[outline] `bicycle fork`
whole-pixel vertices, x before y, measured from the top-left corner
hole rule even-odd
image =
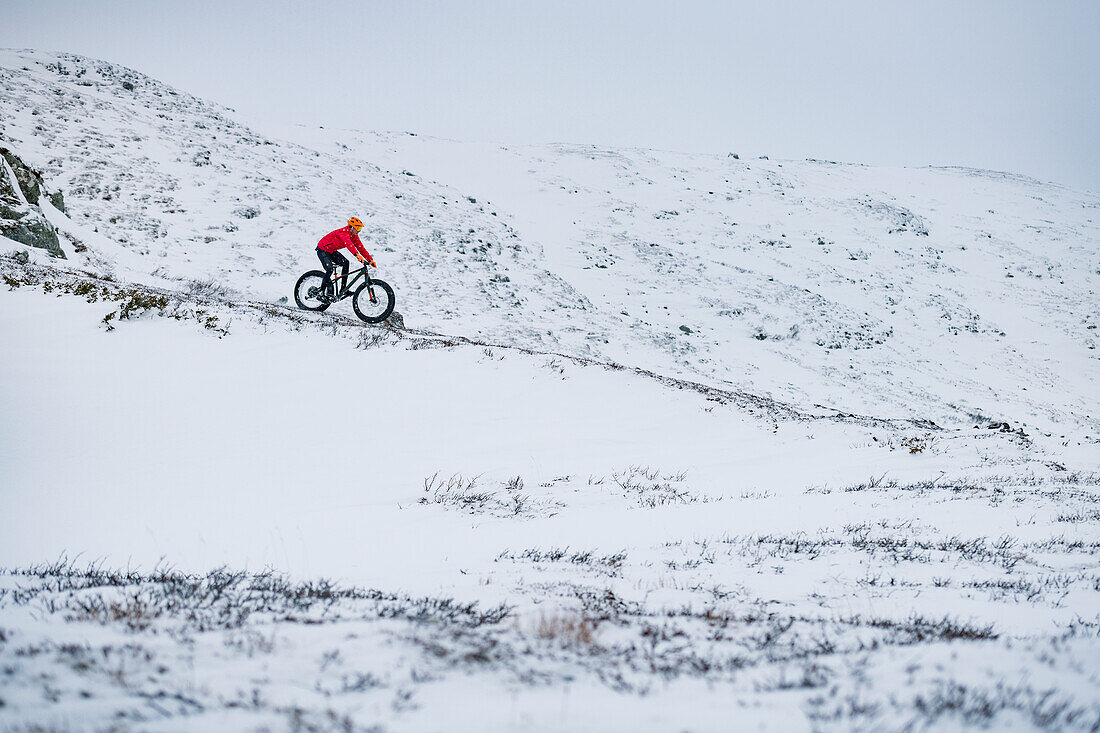
[[[376,305],[377,301],[374,290],[373,283],[369,275],[364,267],[365,281],[364,286],[366,289],[371,303]]]

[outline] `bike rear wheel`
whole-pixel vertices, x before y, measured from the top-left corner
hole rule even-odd
[[[365,283],[356,290],[353,299],[353,307],[356,314],[360,319],[368,323],[378,323],[383,321],[391,315],[395,306],[395,297],[394,292],[390,285],[380,280],[371,280],[370,287]]]
[[[322,297],[325,281],[325,273],[321,271],[309,271],[302,275],[296,283],[294,291],[294,298],[297,306],[301,309],[320,312],[328,308],[329,302]]]

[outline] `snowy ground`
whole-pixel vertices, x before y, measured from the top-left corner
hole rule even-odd
[[[73,57],[0,52],[0,135],[65,194],[69,212],[46,211],[65,236],[66,262],[0,240],[0,730],[741,730],[1100,729],[1100,464],[1096,380],[1097,196],[999,174],[954,170],[903,170],[567,147],[508,149],[394,135],[316,131],[253,132],[224,111],[130,71]],[[352,207],[370,209],[376,256],[410,328],[363,326],[344,307],[316,316],[280,305],[318,234]]]
[[[103,322],[120,309],[108,283],[93,291],[10,262],[4,268],[17,287],[0,292],[0,324],[9,350],[0,370],[5,408],[0,458],[11,507],[0,519],[0,554],[7,562],[0,618],[3,719],[78,729],[116,723],[136,729],[274,729],[619,730],[834,729],[973,724],[1087,730],[1098,723],[1100,506],[1094,450],[990,429],[950,431],[756,413],[642,375],[507,349],[457,345],[345,324],[335,333],[323,318],[180,300]],[[80,360],[54,359],[59,342]],[[325,383],[335,389],[318,414]]]

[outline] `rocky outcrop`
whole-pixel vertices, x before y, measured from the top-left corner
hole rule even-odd
[[[26,164],[13,152],[6,148],[0,148],[0,236],[34,247],[44,249],[54,256],[64,258],[65,254],[61,248],[56,230],[42,213],[41,202],[44,197],[56,208],[64,212],[64,202],[60,192],[49,194],[39,173]]]

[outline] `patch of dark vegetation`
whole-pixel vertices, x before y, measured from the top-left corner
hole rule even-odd
[[[884,475],[877,477],[872,476],[868,481],[835,489],[825,486],[807,488],[805,493],[819,493],[823,494],[860,492],[903,493],[919,496],[927,494],[945,494],[952,498],[966,499],[987,498],[993,505],[1009,500],[1019,502],[1023,497],[1048,500],[1076,500],[1090,504],[1100,504],[1100,494],[1095,489],[1100,486],[1100,474],[1092,472],[1064,471],[1044,476],[1022,474],[987,476],[980,478],[938,478],[912,482],[902,482]]]
[[[1086,510],[1082,509],[1080,510],[1059,514],[1055,521],[1075,524],[1080,523],[1100,523],[1100,509],[1090,509]]]
[[[944,561],[947,557],[975,562],[992,563],[1009,571],[1026,558],[1026,554],[1016,550],[1019,541],[1004,534],[994,541],[984,537],[962,538],[955,536],[926,540],[895,536],[891,534],[875,536],[869,526],[847,526],[844,531],[849,535],[848,546],[872,554],[885,554],[892,562],[923,562]]]
[[[1032,556],[1047,553],[1079,553],[1089,555],[1100,554],[1100,542],[1056,537],[1040,541],[1022,542],[1006,534],[997,538],[949,536],[926,538],[913,536],[906,526],[879,522],[845,526],[841,532],[823,529],[815,534],[800,532],[791,534],[727,535],[715,538],[697,539],[688,544],[681,541],[666,543],[666,547],[681,547],[688,556],[684,561],[666,560],[670,569],[690,569],[705,564],[714,564],[721,558],[736,559],[753,568],[776,560],[802,559],[808,561],[816,560],[826,553],[852,550],[889,561],[892,565],[972,562],[1012,571],[1020,562],[1033,561]]]
[[[645,608],[640,604],[622,599],[609,588],[595,589],[583,587],[576,587],[573,592],[576,599],[580,604],[583,615],[598,622],[611,621],[618,623],[622,623],[624,619],[630,617],[639,618],[645,615]]]
[[[120,321],[136,319],[148,315],[182,321],[192,321],[221,336],[228,335],[228,326],[222,324],[219,317],[204,308],[196,307],[180,294],[139,285],[125,285],[89,274],[66,273],[50,269],[25,265],[18,270],[2,272],[4,283],[10,288],[31,287],[41,290],[44,294],[69,295],[83,298],[89,303],[117,304],[117,308],[104,315],[102,322],[108,331],[113,331]]]
[[[220,283],[214,277],[210,277],[200,280],[190,280],[186,282],[186,291],[190,296],[198,299],[227,300],[234,294],[232,290],[226,286]]]
[[[464,478],[459,474],[455,474],[443,480],[437,472],[424,480],[424,495],[419,498],[419,504],[438,504],[454,506],[466,510],[474,512],[484,509],[494,502],[495,494],[491,492],[474,491],[482,475],[475,476],[468,478]]]
[[[1036,690],[1026,683],[1014,685],[999,682],[994,686],[969,685],[954,681],[938,683],[931,691],[918,693],[913,702],[914,714],[913,727],[924,729],[948,727],[948,722],[988,728],[1004,713],[1016,713],[1040,730],[1100,730],[1100,709],[1096,705],[1082,706],[1056,688]]]
[[[504,550],[496,557],[494,561],[509,560],[516,562],[543,563],[562,563],[590,568],[598,571],[610,573],[616,575],[620,573],[627,556],[625,551],[607,555],[600,555],[593,551],[570,551],[568,547],[562,548],[555,548],[546,549],[529,548],[517,554]]]
[[[913,615],[897,619],[885,617],[810,617],[771,612],[763,602],[737,610],[714,606],[655,611],[617,596],[611,589],[574,587],[574,599],[580,606],[542,614],[536,622],[516,622],[511,631],[502,627],[484,627],[446,636],[426,628],[410,636],[431,656],[451,666],[490,665],[511,670],[518,680],[534,684],[558,678],[552,663],[566,661],[592,673],[616,691],[643,694],[658,680],[692,677],[731,681],[742,671],[769,665],[797,665],[803,673],[796,680],[780,679],[767,689],[813,688],[823,686],[833,674],[820,660],[883,648],[939,642],[989,643],[999,638],[992,625],[970,623],[947,616],[936,618]]]
[[[931,619],[915,614],[903,620],[880,618],[863,619],[857,616],[842,621],[854,625],[888,630],[892,635],[888,643],[903,645],[915,644],[928,641],[954,640],[958,639],[971,640],[990,640],[999,638],[992,624],[982,625],[974,625],[958,621],[948,616],[936,619]]]
[[[962,587],[988,591],[991,600],[1000,601],[1012,600],[1017,601],[1021,599],[1027,602],[1034,603],[1044,600],[1047,593],[1052,592],[1062,596],[1069,590],[1077,586],[1088,587],[1091,580],[1094,586],[1097,580],[1086,571],[1077,573],[1046,573],[1025,577],[998,577],[964,581],[959,584]]]
[[[829,351],[849,349],[854,350],[867,349],[883,344],[893,336],[893,327],[884,327],[880,324],[871,322],[860,322],[853,329],[847,330],[836,329],[826,336],[818,337],[815,341],[816,345]],[[770,338],[767,334],[758,333],[755,337],[759,339]]]
[[[444,480],[438,472],[424,479],[423,494],[417,502],[423,505],[433,504],[456,508],[474,514],[490,514],[496,516],[521,517],[552,516],[565,505],[548,497],[533,497],[524,491],[524,482],[520,476],[513,477],[499,489],[481,490],[477,488],[482,475],[466,479],[457,473]]]
[[[31,584],[20,583],[2,602],[35,605],[35,610],[79,622],[108,624],[136,636],[167,633],[185,644],[199,632],[225,632],[226,649],[248,655],[273,653],[275,624],[323,624],[335,621],[396,620],[405,624],[387,627],[393,639],[406,641],[421,652],[412,682],[437,679],[449,673],[499,673],[522,685],[556,684],[585,675],[620,693],[644,695],[667,681],[691,677],[716,683],[749,681],[758,692],[828,689],[844,681],[849,666],[881,649],[931,644],[998,645],[999,634],[991,623],[942,615],[848,615],[807,609],[794,614],[776,602],[716,593],[708,603],[677,608],[649,608],[606,587],[560,584],[557,601],[517,616],[507,605],[488,609],[446,598],[419,598],[340,586],[328,581],[294,582],[271,572],[248,574],[219,569],[203,575],[182,574],[164,566],[147,573],[91,565],[79,567],[64,559],[54,563],[8,572]],[[315,689],[326,696],[389,690],[396,710],[413,705],[414,688],[364,670],[340,669],[339,647],[321,656],[320,672],[335,664]],[[844,695],[830,695],[808,703],[807,711],[820,727],[843,726],[844,721],[879,720],[895,698],[867,697],[850,706]],[[188,715],[208,706],[277,711],[258,689],[237,699],[175,698],[179,690],[167,687],[136,690],[173,715]],[[607,555],[553,547],[499,555],[498,560],[621,569],[626,554]],[[81,643],[23,648],[22,658],[45,654],[63,655],[69,669],[109,673],[99,649]],[[947,722],[961,709],[947,696],[923,686],[914,690],[900,712]],[[1065,706],[1041,706],[1051,727],[1077,728],[1086,719],[1080,706],[1067,697]],[[1091,643],[1100,625],[1084,620],[1067,631],[1063,640],[1080,637]],[[153,658],[127,667],[132,675],[156,668],[160,661]],[[302,720],[323,721],[323,712],[301,710]],[[806,538],[795,538],[799,557],[812,549]],[[127,654],[149,655],[136,641]]]
[[[634,465],[619,473],[612,474],[612,480],[622,491],[624,496],[637,502],[638,506],[650,508],[672,504],[708,503],[722,500],[719,498],[689,491],[683,484],[686,478],[686,472],[670,473],[663,473],[656,469]]]
[[[469,627],[500,623],[511,612],[507,604],[481,610],[477,603],[462,603],[449,598],[417,597],[338,585],[326,579],[296,583],[275,572],[248,573],[220,568],[203,575],[185,574],[169,568],[157,568],[149,573],[105,569],[96,565],[80,567],[64,558],[55,563],[8,571],[15,576],[35,579],[36,583],[13,590],[9,597],[20,606],[39,600],[48,613],[61,613],[71,620],[120,625],[132,632],[156,631],[162,622],[176,625],[168,630],[188,633],[241,628],[252,619],[311,624],[351,618],[402,619],[413,622]]]

